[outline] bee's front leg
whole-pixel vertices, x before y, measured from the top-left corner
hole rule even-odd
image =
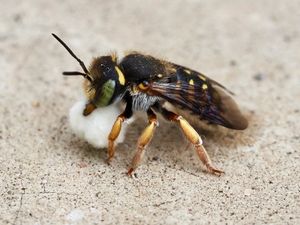
[[[108,137],[108,157],[106,161],[109,165],[115,153],[115,141],[118,137],[120,133],[122,127],[122,123],[127,119],[128,119],[132,116],[133,112],[132,111],[132,107],[130,102],[128,102],[125,109],[123,113],[118,116],[114,124]]]
[[[122,114],[118,116],[114,124],[108,137],[108,157],[106,161],[109,165],[115,153],[115,145],[114,143],[118,136],[119,136],[122,126],[122,124],[125,120],[125,116]]]
[[[128,171],[128,175],[131,176],[133,171],[137,168],[144,155],[146,146],[148,145],[152,138],[156,127],[158,126],[158,122],[156,114],[150,109],[147,111],[149,123],[147,127],[145,128],[143,132],[138,139],[137,150],[131,164],[131,166]]]

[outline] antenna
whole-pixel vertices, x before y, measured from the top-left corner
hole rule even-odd
[[[92,82],[91,76],[90,78],[87,74],[81,72],[75,71],[66,71],[62,73],[63,75],[68,76],[73,76],[80,75],[87,79],[91,82]]]
[[[79,59],[67,45],[67,44],[62,41],[56,34],[52,33],[53,37],[59,42],[62,44],[65,49],[69,52],[71,56],[77,60],[85,73],[83,73],[75,71],[67,72],[63,72],[63,75],[81,75],[88,79],[90,81],[92,81],[91,77],[87,74],[89,74],[89,72],[86,67],[84,63]]]

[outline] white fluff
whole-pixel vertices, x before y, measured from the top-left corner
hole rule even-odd
[[[83,111],[85,107],[86,100],[82,100],[75,103],[70,110],[69,115],[69,119],[70,125],[73,131],[78,137],[82,138],[92,145],[97,148],[102,148],[107,147],[108,143],[107,138],[115,121],[117,117],[121,112],[118,106],[112,105],[105,107],[95,109],[91,114],[87,116],[83,116]],[[121,143],[124,141],[127,126],[128,122],[127,123],[123,123],[121,131],[119,136],[115,142],[116,144]]]

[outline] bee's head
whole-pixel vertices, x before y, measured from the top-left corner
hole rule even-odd
[[[89,101],[83,113],[84,115],[88,115],[97,107],[103,107],[107,106],[111,104],[121,97],[124,93],[126,89],[125,84],[125,78],[121,69],[117,64],[117,60],[115,55],[104,56],[96,58],[93,60],[88,70],[85,65],[57,35],[52,34],[66,49],[79,63],[83,70],[83,72],[73,71],[67,72],[63,72],[63,75],[71,76],[76,75],[80,75],[85,78],[84,83],[84,91]]]
[[[124,93],[125,89],[125,78],[121,69],[117,64],[115,55],[110,55],[108,56],[104,56],[96,58],[93,60],[89,68],[89,74],[92,80],[85,80],[84,85],[84,90],[89,100],[95,104],[95,106],[100,107],[106,106],[112,103],[117,99]]]

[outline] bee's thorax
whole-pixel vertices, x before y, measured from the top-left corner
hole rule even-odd
[[[132,97],[132,109],[135,111],[146,111],[153,105],[158,101],[159,101],[159,97],[155,96],[152,96],[148,95],[145,93],[138,91],[134,88],[130,90],[130,94]]]

